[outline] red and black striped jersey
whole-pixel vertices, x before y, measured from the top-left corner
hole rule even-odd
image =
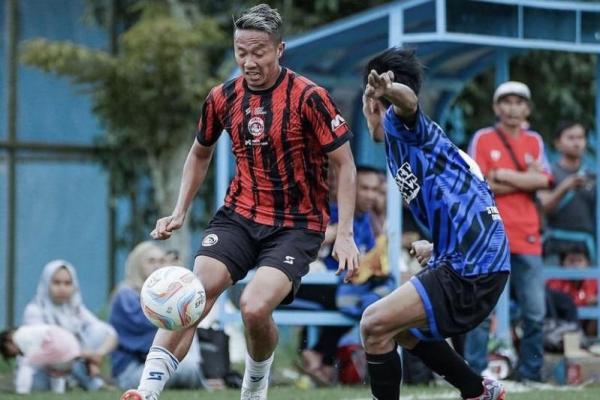
[[[326,90],[288,69],[283,68],[273,88],[260,91],[249,90],[242,76],[212,88],[203,106],[196,139],[201,145],[210,146],[214,144],[223,130],[229,132],[237,168],[236,174],[229,186],[225,201],[225,205],[244,217],[264,225],[304,228],[317,231],[325,231],[329,218],[327,177],[328,165],[327,153],[336,149],[351,138],[352,134]]]

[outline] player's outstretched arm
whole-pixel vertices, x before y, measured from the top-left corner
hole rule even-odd
[[[174,231],[181,227],[183,223],[188,209],[195,195],[205,178],[214,150],[214,146],[207,147],[200,144],[195,139],[187,157],[183,169],[182,178],[177,203],[171,215],[159,219],[156,223],[155,229],[151,233],[151,238],[164,240],[170,238]]]
[[[336,274],[340,274],[346,269],[348,270],[344,281],[348,281],[358,272],[359,258],[359,252],[354,240],[353,227],[353,219],[355,207],[356,191],[356,170],[352,154],[349,143],[347,142],[335,150],[329,153],[329,160],[338,179],[337,193],[339,216],[338,220],[336,237],[332,253],[333,257],[337,259],[339,264]]]
[[[393,81],[394,75],[392,71],[389,71],[379,74],[375,70],[371,70],[367,79],[367,85],[365,91],[365,96],[379,99],[383,97],[389,101],[394,106],[394,111],[402,120],[407,121],[414,120],[418,107],[418,98],[414,91],[406,85]]]

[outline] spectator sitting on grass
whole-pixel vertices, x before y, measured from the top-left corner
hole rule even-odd
[[[64,377],[70,373],[74,363],[81,355],[81,350],[79,342],[72,333],[58,326],[52,325],[40,324],[38,325],[26,325],[16,329],[10,329],[0,333],[0,353],[6,360],[20,356],[20,373],[16,376],[15,386],[17,393],[23,394],[29,393],[27,389],[32,387],[35,380],[34,374],[22,373],[27,370],[41,370],[43,375],[49,376],[50,388],[53,392],[62,393],[65,389],[65,382]]]
[[[70,375],[84,390],[93,391],[97,390],[104,386],[104,382],[100,375],[100,367],[103,357],[116,347],[116,334],[112,327],[99,319],[84,306],[75,269],[69,262],[62,260],[55,260],[48,263],[44,268],[38,284],[36,296],[26,306],[22,320],[25,326],[45,324],[58,326],[68,331],[77,338],[81,347],[81,357],[71,366]],[[34,390],[58,390],[52,385],[56,384],[46,369],[31,365],[22,356],[17,357],[16,389],[18,393],[28,393]]]

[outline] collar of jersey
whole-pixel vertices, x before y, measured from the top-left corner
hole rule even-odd
[[[287,73],[287,68],[286,68],[282,66],[281,69],[280,73],[276,81],[270,88],[261,90],[254,90],[248,87],[246,80],[242,78],[243,79],[243,83],[245,90],[246,90],[253,94],[267,94],[271,92],[277,88],[281,83],[285,77]]]

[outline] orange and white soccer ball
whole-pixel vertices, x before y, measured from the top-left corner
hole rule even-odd
[[[206,297],[203,285],[193,272],[185,268],[176,266],[166,266],[155,271],[145,281],[141,291],[141,306],[146,317],[157,327],[170,330],[179,330],[195,324],[201,317],[205,307]]]

